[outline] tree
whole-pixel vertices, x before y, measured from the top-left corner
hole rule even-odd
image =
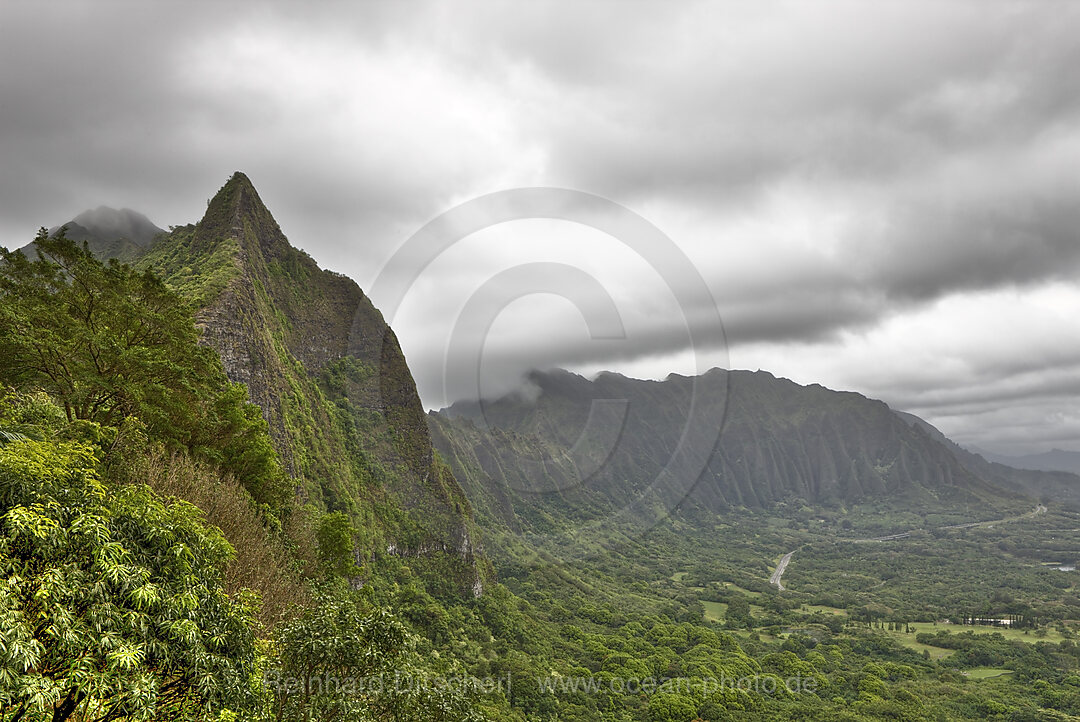
[[[459,673],[452,678],[442,675],[437,676],[424,666],[411,649],[414,640],[403,625],[384,609],[365,612],[346,588],[331,586],[321,589],[313,605],[300,610],[294,618],[279,625],[275,633],[273,657],[265,679],[274,699],[271,714],[276,720],[330,722],[334,720],[393,720],[399,722],[471,721],[480,719],[467,695],[460,688],[465,677]]]
[[[728,605],[725,615],[728,626],[732,628],[753,628],[753,618],[751,612],[749,601],[741,594],[735,593],[728,600]]]
[[[692,720],[697,718],[698,704],[694,699],[684,694],[662,692],[651,695],[648,699],[647,706],[650,721],[654,720],[658,722],[680,722],[684,720]]]
[[[152,417],[143,419],[153,427],[152,409],[172,417],[193,413],[191,373],[208,375],[213,367],[206,350],[196,346],[197,335],[187,309],[157,278],[112,261],[107,266],[96,260],[86,247],[80,248],[61,234],[53,238],[42,228],[35,240],[40,258],[31,261],[21,252],[0,251],[0,291],[4,300],[0,307],[0,357],[6,381],[19,388],[28,385],[43,388],[62,402],[69,420],[82,419],[113,425],[129,413]],[[190,419],[186,431],[195,427]]]
[[[315,533],[320,561],[325,571],[329,574],[344,577],[356,576],[360,571],[353,558],[355,546],[354,539],[357,531],[346,514],[339,512],[324,514],[319,520]]]
[[[198,344],[198,334],[190,308],[150,272],[140,273],[113,260],[106,265],[60,233],[53,238],[42,228],[35,240],[39,257],[31,261],[21,252],[0,248],[0,383],[21,390],[44,390],[60,403],[69,421],[80,420],[115,427],[126,417],[136,416],[154,438],[191,450],[216,463],[240,480],[258,502],[279,510],[290,496],[259,408],[246,402],[246,391],[242,385],[230,384],[214,351]]]
[[[177,500],[167,504],[142,484],[110,489],[97,480],[93,447],[73,442],[56,443],[25,439],[0,446],[0,578],[5,580],[0,587],[0,710],[12,719],[95,720],[166,718],[176,720],[203,719],[208,712],[249,707],[255,697],[255,649],[251,600],[229,598],[220,584],[223,568],[233,552],[219,531],[206,526],[198,509]]]

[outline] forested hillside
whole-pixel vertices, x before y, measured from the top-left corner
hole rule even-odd
[[[247,401],[247,388],[229,381],[215,352],[200,343],[189,304],[154,276],[114,262],[105,265],[64,237],[52,238],[43,230],[36,240],[40,260],[3,250],[0,262],[0,570],[0,712],[7,720],[264,718],[306,719],[332,712],[348,715],[435,718],[444,711],[455,719],[469,719],[471,706],[451,690],[400,689],[311,699],[289,686],[268,685],[269,674],[300,679],[317,673],[368,676],[398,669],[427,674],[442,670],[417,655],[413,636],[368,595],[353,594],[345,580],[373,575],[356,564],[354,547],[361,536],[345,514],[321,514],[300,502],[274,448],[260,409]]]
[[[0,720],[599,720],[611,722],[775,720],[1069,719],[1080,712],[1080,591],[1065,567],[1080,560],[1080,517],[1069,509],[1002,492],[940,452],[944,447],[875,401],[755,374],[715,371],[704,388],[723,377],[728,425],[706,474],[688,499],[670,499],[649,527],[616,524],[589,530],[584,522],[610,516],[618,498],[646,486],[677,436],[689,379],[641,382],[609,374],[593,382],[559,372],[536,377],[544,392],[535,403],[509,399],[489,408],[490,434],[460,406],[456,418],[424,417],[408,367],[392,332],[359,288],[290,246],[246,177],[237,173],[214,198],[202,220],[159,238],[134,266],[98,260],[89,248],[43,230],[36,239],[41,258],[0,250]],[[593,399],[630,399],[626,422],[574,447]],[[547,545],[553,530],[573,539],[575,554]],[[784,556],[783,589],[770,581]],[[433,437],[460,475],[431,447]]]
[[[356,547],[360,558],[391,550],[433,566],[432,575],[464,590],[481,590],[487,571],[477,549],[470,506],[449,469],[435,457],[413,379],[393,333],[355,281],[322,269],[306,254],[290,245],[247,177],[236,172],[210,202],[202,221],[173,230],[138,261],[137,268],[150,270],[193,301],[202,342],[218,352],[230,380],[246,385],[251,401],[261,409],[287,474],[293,479],[302,501],[318,510],[343,513],[362,531]]]

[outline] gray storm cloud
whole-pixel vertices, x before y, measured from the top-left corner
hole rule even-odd
[[[1076,370],[1068,359],[1006,348],[1009,362],[953,399],[934,390],[957,381],[930,367],[911,390],[901,374],[869,380],[851,340],[953,297],[1059,284],[1079,294],[1080,152],[1080,7],[1071,3],[966,2],[569,3],[329,4],[302,11],[290,3],[9,2],[0,6],[0,210],[0,245],[22,246],[35,231],[100,205],[136,208],[160,226],[195,221],[221,180],[238,167],[251,177],[293,243],[368,288],[399,243],[440,212],[477,195],[519,186],[561,186],[603,195],[659,223],[697,264],[721,310],[736,365],[741,348],[771,348],[763,358],[799,361],[777,349],[832,346],[837,380],[952,418],[958,431],[978,437],[975,403],[1009,404],[1029,420],[1023,444],[1049,437],[1077,395]],[[496,387],[508,388],[530,368],[564,365],[600,368],[678,355],[688,348],[684,318],[709,313],[702,308],[628,309],[626,341],[604,345],[566,331],[566,316],[529,316],[531,338],[486,339],[484,369]],[[467,257],[445,265],[447,276],[413,288],[416,311],[395,323],[423,391],[441,377],[442,330],[491,268]],[[636,276],[607,278],[617,299],[634,298]],[[1054,332],[1065,350],[1080,349],[1076,334],[1061,324]],[[954,324],[992,323],[972,312]],[[1014,375],[1026,363],[1033,381]]]

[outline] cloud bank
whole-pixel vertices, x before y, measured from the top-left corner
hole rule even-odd
[[[237,168],[249,174],[292,242],[368,288],[399,244],[439,212],[484,193],[522,186],[562,186],[602,195],[648,218],[676,242],[705,279],[724,318],[730,348],[697,349],[706,360],[851,388],[921,414],[963,442],[1014,453],[1080,445],[1074,412],[1080,391],[1080,339],[1074,325],[1080,263],[1080,73],[1080,8],[1072,3],[966,2],[568,3],[330,3],[302,11],[287,3],[9,2],[0,7],[0,209],[0,244],[21,247],[35,232],[102,204],[139,209],[160,226],[195,221],[209,196]],[[483,371],[489,394],[511,389],[528,368],[559,365],[590,373],[606,368],[656,377],[694,370],[684,322],[710,310],[678,307],[665,280],[613,238],[559,221],[519,221],[474,234],[418,276],[394,323],[428,405],[441,407],[468,389],[443,387],[442,361],[454,323],[472,294],[500,271],[529,262],[565,262],[595,277],[618,306],[628,333],[622,341],[590,339],[577,308],[549,292],[510,302],[483,338]]]

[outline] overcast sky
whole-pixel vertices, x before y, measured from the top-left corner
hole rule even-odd
[[[209,199],[235,169],[246,172],[293,243],[369,290],[392,255],[419,227],[460,203],[496,191],[537,185],[575,189],[610,199],[655,225],[674,241],[707,283],[727,329],[728,347],[688,348],[687,321],[708,311],[677,300],[671,289],[691,281],[660,270],[624,242],[573,220],[516,220],[472,234],[427,266],[395,280],[410,285],[403,304],[389,312],[428,406],[439,407],[467,389],[443,386],[443,362],[462,309],[476,293],[492,293],[498,314],[482,340],[484,392],[504,392],[530,367],[563,366],[589,374],[605,368],[652,379],[713,365],[764,370],[802,382],[855,390],[923,416],[958,441],[1010,454],[1080,446],[1080,105],[1080,4],[1061,2],[615,2],[356,3],[90,2],[3,0],[0,14],[0,245],[22,246],[41,225],[54,225],[96,205],[135,208],[163,227],[197,221]],[[534,262],[564,263],[596,282],[619,311],[625,339],[595,339],[562,286],[533,288],[503,271]],[[548,291],[514,299],[520,288]]]

